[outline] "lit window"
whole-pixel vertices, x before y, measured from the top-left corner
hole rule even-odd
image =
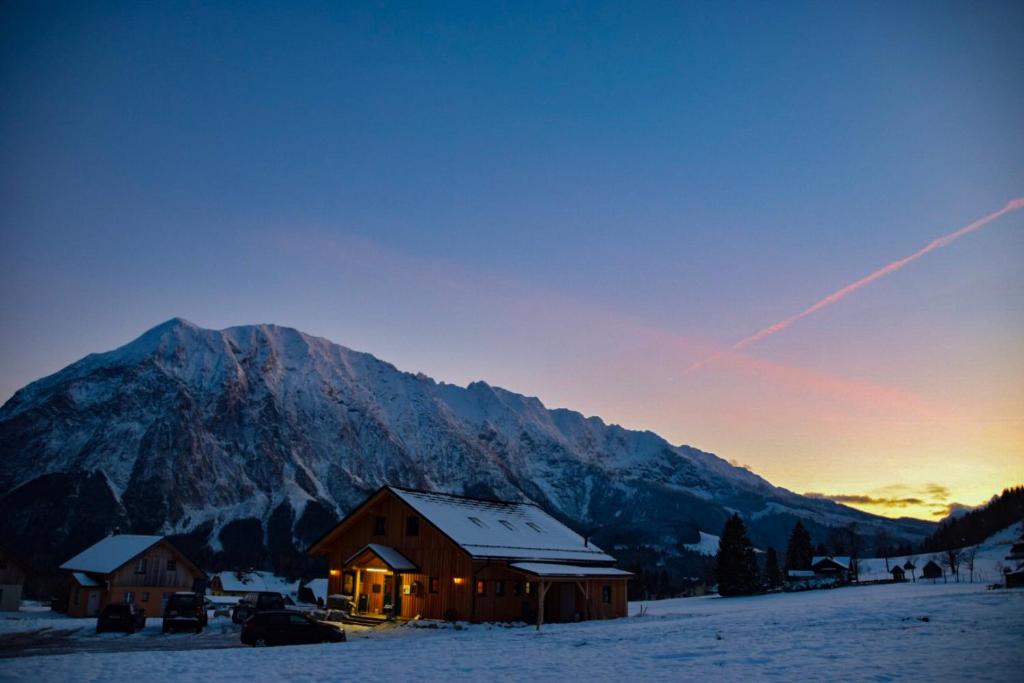
[[[539,533],[543,533],[543,529],[540,526],[533,522],[526,522],[527,526],[528,526],[535,531]]]
[[[486,582],[482,579],[478,579],[476,582],[476,596],[486,596]]]
[[[500,518],[499,522],[505,527],[510,530],[514,530],[514,526],[508,521]]]
[[[476,517],[468,517],[469,520],[477,526],[483,528],[487,528],[487,525],[483,521]]]
[[[532,594],[532,582],[528,581],[526,582],[525,583],[525,591],[526,595],[528,595]]]
[[[147,558],[140,558],[137,562],[135,570],[135,573],[140,574],[145,574],[147,567]]]

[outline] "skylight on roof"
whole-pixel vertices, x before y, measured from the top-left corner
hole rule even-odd
[[[543,533],[543,529],[538,525],[535,523],[531,521],[527,521],[526,524],[535,531],[539,533]]]
[[[473,523],[478,526],[482,528],[487,528],[487,525],[480,519],[476,517],[471,516],[467,518]]]
[[[510,530],[514,530],[514,526],[508,521],[504,519],[499,519],[499,522],[505,527]]]

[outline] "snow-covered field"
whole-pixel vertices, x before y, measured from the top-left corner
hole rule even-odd
[[[631,604],[631,617],[622,620],[546,626],[539,632],[526,626],[474,625],[460,630],[406,626],[355,633],[346,644],[255,649],[251,648],[99,652],[0,659],[0,681],[135,681],[149,678],[247,682],[257,679],[321,682],[378,678],[386,680],[669,680],[700,679],[733,681],[746,679],[882,681],[1017,680],[1024,667],[1024,591],[988,590],[981,584],[935,584],[919,582],[728,599],[713,597],[647,602],[647,616],[636,616],[641,605]],[[118,638],[147,638],[140,634]]]

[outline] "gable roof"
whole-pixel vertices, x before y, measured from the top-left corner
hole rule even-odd
[[[402,572],[413,572],[417,570],[417,566],[395,549],[385,545],[374,543],[370,543],[359,550],[346,560],[343,564],[348,566],[361,555],[367,552],[374,554],[386,565],[393,571]]]
[[[214,575],[210,580],[217,579],[221,586],[220,590],[227,592],[237,592],[242,593],[256,591],[279,592],[283,594],[290,594],[298,590],[298,582],[289,582],[274,575],[270,572],[258,571],[241,572],[237,571],[227,571]]]
[[[845,569],[850,569],[850,556],[814,556],[812,559],[812,567],[825,562],[831,562]]]
[[[62,564],[60,569],[103,574],[110,574],[163,539],[161,536],[134,535],[123,534],[108,536]]]
[[[534,504],[483,500],[447,494],[433,493],[393,487],[386,487],[475,559],[505,559],[551,561],[614,562],[614,558],[605,553]]]

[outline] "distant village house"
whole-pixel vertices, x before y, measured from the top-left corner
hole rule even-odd
[[[486,500],[386,486],[375,492],[309,549],[309,554],[329,559],[328,593],[350,596],[356,615],[483,621],[566,621],[623,617],[627,615],[627,580],[632,574],[614,567],[615,559],[533,504]]]
[[[926,579],[930,579],[934,581],[940,578],[944,578],[944,573],[942,568],[935,560],[930,560],[922,567],[922,576]]]
[[[160,615],[167,600],[175,591],[192,591],[197,580],[205,581],[207,575],[163,537],[142,535],[113,535],[105,538],[64,563],[60,568],[68,572],[70,587],[68,602],[68,615],[79,617],[94,616],[108,603],[134,603],[152,616]]]

